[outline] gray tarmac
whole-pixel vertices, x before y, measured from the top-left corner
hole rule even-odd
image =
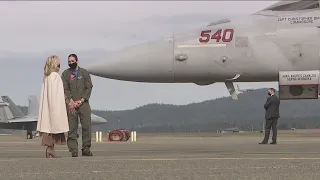
[[[57,146],[57,152],[63,158],[55,159],[45,159],[45,148],[40,146],[41,139],[37,138],[30,140],[15,136],[0,136],[0,173],[1,179],[12,180],[22,179],[27,180],[43,179],[47,180],[56,179],[78,180],[83,179],[95,179],[99,180],[106,179],[150,180],[175,179],[199,179],[203,180],[224,179],[228,180],[235,179],[244,180],[257,179],[262,180],[273,179],[320,179],[320,140],[317,136],[311,137],[301,137],[297,136],[279,137],[278,145],[257,145],[262,140],[262,135],[250,136],[199,137],[193,136],[150,136],[137,134],[137,142],[107,142],[104,136],[104,142],[98,143],[93,141],[92,145],[93,157],[83,157],[71,158],[66,146]]]

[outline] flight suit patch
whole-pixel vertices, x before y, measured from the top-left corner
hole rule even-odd
[[[70,74],[70,80],[74,80],[76,76],[74,74]]]

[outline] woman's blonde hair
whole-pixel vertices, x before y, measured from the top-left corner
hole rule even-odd
[[[60,58],[58,56],[54,55],[50,56],[49,56],[46,61],[44,68],[44,74],[45,76],[49,76],[52,72],[57,72],[59,71],[59,67],[58,67],[60,63]]]

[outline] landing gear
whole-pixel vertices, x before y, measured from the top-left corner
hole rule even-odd
[[[239,99],[236,92],[233,82],[235,80],[239,78],[240,76],[240,74],[236,74],[235,77],[231,78],[232,79],[227,79],[225,82],[225,84],[228,90],[230,95],[233,100],[237,100]]]
[[[32,131],[27,131],[27,139],[33,139],[33,136]]]

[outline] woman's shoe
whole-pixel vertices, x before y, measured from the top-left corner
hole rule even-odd
[[[62,156],[58,156],[55,151],[53,146],[49,147],[47,149],[47,154],[52,157],[55,158],[59,158]]]

